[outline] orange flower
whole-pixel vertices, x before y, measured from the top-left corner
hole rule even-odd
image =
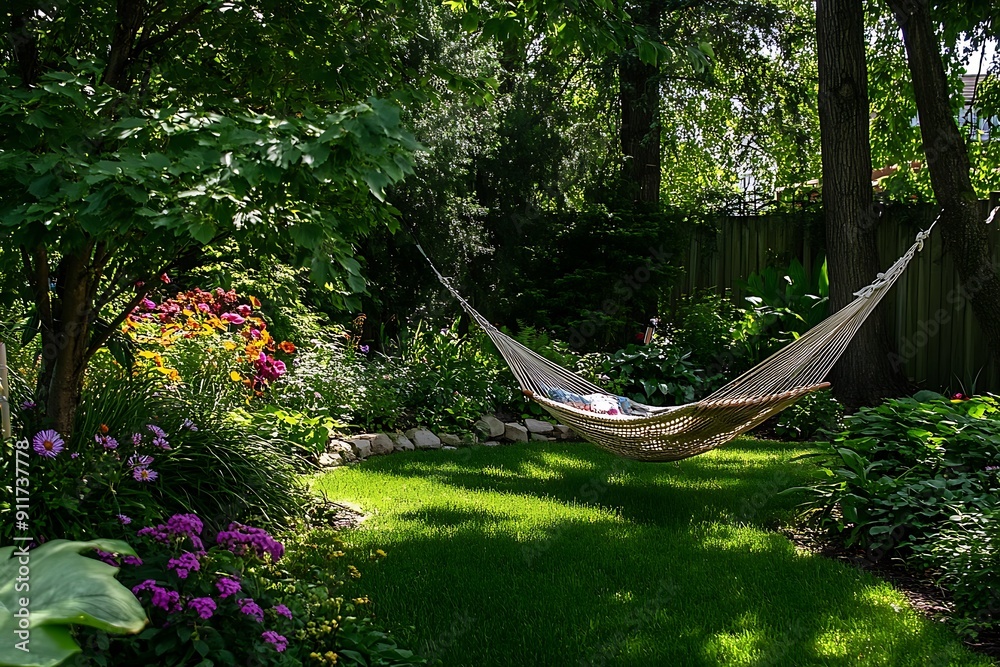
[[[106,435],[109,431],[109,427],[105,424],[102,423],[99,428],[99,430],[102,435]]]
[[[283,352],[288,354],[292,354],[296,351],[296,347],[292,342],[288,341],[282,341],[279,345],[279,349]]]

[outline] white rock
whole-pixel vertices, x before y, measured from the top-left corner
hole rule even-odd
[[[411,429],[406,431],[406,435],[414,444],[417,449],[439,449],[442,445],[441,440],[434,434],[430,431],[425,429]]]
[[[480,430],[485,437],[496,437],[503,436],[505,432],[505,424],[495,417],[490,415],[484,415],[476,424],[478,430]]]
[[[364,459],[371,455],[372,452],[371,441],[363,438],[353,438],[348,441],[351,446],[354,453],[359,459]]]
[[[556,438],[546,436],[538,433],[531,433],[529,438],[533,441],[538,441],[547,442],[554,441]]]
[[[400,432],[392,433],[391,437],[394,442],[394,447],[395,451],[411,451],[415,449],[413,442],[404,434]]]
[[[439,433],[438,437],[443,444],[444,445],[457,448],[462,445],[462,441],[460,437],[452,434],[443,433]]]
[[[319,466],[324,467],[334,467],[343,465],[344,462],[342,456],[338,453],[324,453],[319,455],[318,462]]]
[[[566,426],[562,424],[557,424],[555,427],[556,436],[560,439],[567,440],[575,437],[575,434],[570,427]]]
[[[495,447],[500,445],[500,443],[496,441],[487,441],[483,443],[484,446],[489,447]]]
[[[530,433],[539,434],[548,434],[553,432],[555,428],[551,423],[529,418],[524,420],[525,425]]]
[[[505,426],[505,431],[504,435],[506,439],[516,442],[525,442],[529,440],[528,429],[524,426],[517,423],[507,423]]]
[[[441,447],[442,450],[445,450],[454,451],[458,449],[457,447],[449,445],[446,445]]]
[[[371,447],[371,451],[373,455],[383,455],[392,453],[394,450],[394,443],[385,433],[378,433],[373,435],[370,439]]]
[[[328,443],[327,448],[327,452],[335,454],[339,454],[344,462],[351,463],[356,461],[357,457],[350,443],[337,439],[331,439]]]

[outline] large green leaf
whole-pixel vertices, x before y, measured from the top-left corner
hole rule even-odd
[[[58,664],[80,649],[69,635],[69,626],[73,624],[87,625],[114,633],[137,633],[145,627],[147,620],[142,606],[131,592],[114,578],[118,569],[103,562],[83,556],[83,552],[96,549],[122,554],[135,555],[130,546],[122,541],[100,539],[87,542],[52,540],[22,555],[15,547],[0,548],[0,636],[15,637],[14,631],[20,627],[16,615],[24,607],[28,608],[29,651],[20,650],[10,641],[0,642],[0,664],[7,665],[48,667]],[[22,566],[29,570],[25,576]]]

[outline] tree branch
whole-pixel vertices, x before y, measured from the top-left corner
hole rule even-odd
[[[134,57],[149,49],[158,45],[175,36],[185,27],[195,22],[209,7],[209,3],[203,2],[190,11],[173,24],[161,32],[139,40],[134,48],[133,55]]]

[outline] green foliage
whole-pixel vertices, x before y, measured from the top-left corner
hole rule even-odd
[[[606,388],[610,391],[648,405],[671,405],[691,402],[703,397],[722,384],[723,376],[718,373],[706,374],[705,369],[697,366],[690,360],[691,353],[661,341],[643,345],[631,345],[606,357],[601,367],[605,376],[609,378]]]
[[[982,611],[996,602],[982,587],[981,574],[995,567],[996,543],[989,531],[983,531],[985,516],[993,515],[1000,498],[996,463],[1000,458],[1000,401],[992,396],[950,400],[930,392],[923,392],[911,399],[890,400],[875,408],[865,408],[845,418],[845,430],[822,445],[822,456],[816,481],[809,487],[814,497],[805,505],[820,516],[821,523],[839,533],[848,545],[858,544],[878,557],[891,553],[913,566],[936,569],[964,607],[959,614],[966,630],[994,621]],[[971,571],[973,565],[984,569]]]
[[[752,273],[740,287],[749,295],[745,298],[751,305],[762,332],[774,331],[773,344],[775,348],[797,338],[828,316],[829,283],[825,258],[819,265],[819,269],[810,275],[797,259],[793,259],[783,270],[770,265],[759,273]]]
[[[952,620],[960,632],[975,637],[981,630],[1000,626],[1000,593],[995,585],[1000,578],[1000,504],[981,510],[961,510],[951,517],[923,552],[923,560],[939,571],[939,584],[950,592],[956,603],[956,614]]]
[[[115,579],[117,568],[82,555],[86,551],[98,549],[134,555],[132,548],[124,542],[100,539],[87,542],[51,540],[30,550],[13,546],[0,548],[0,607],[0,630],[5,638],[0,647],[0,664],[16,667],[54,667],[81,650],[70,632],[71,625],[82,625],[117,634],[139,633],[147,623],[146,614],[134,595]],[[24,567],[30,573],[24,576]]]
[[[493,412],[498,406],[512,403],[514,399],[509,381],[501,380],[509,373],[483,334],[478,331],[466,337],[459,336],[457,322],[449,328],[435,332],[418,325],[411,331],[404,331],[394,351],[371,360],[367,368],[366,392],[359,406],[357,420],[368,428],[393,430],[418,425],[439,429],[471,432],[473,423],[483,414]]]
[[[781,413],[774,429],[778,437],[800,441],[812,440],[822,432],[835,432],[843,429],[844,408],[833,396],[832,391],[824,390],[806,395]]]

